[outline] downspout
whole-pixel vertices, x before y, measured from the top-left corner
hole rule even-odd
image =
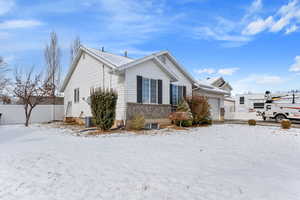
[[[126,128],[127,118],[127,83],[126,72],[126,68],[124,71],[124,85],[123,83],[124,91],[124,102],[125,108],[123,112],[124,112],[124,125]]]

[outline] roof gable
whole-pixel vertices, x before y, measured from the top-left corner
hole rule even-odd
[[[168,57],[167,58],[173,63],[173,64],[187,79],[191,81],[192,84],[195,84],[197,82],[185,69],[176,59],[169,51],[162,51],[154,54],[158,59],[158,57],[163,55]]]
[[[121,72],[127,69],[135,66],[142,63],[146,62],[150,60],[154,60],[152,61],[159,66],[163,72],[164,72],[170,77],[172,81],[177,81],[178,79],[178,77],[169,69],[153,54],[152,55],[146,56],[140,59],[138,59],[134,61],[121,66],[117,70]]]

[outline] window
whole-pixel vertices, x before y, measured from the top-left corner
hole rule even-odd
[[[163,92],[163,86],[162,88],[163,82],[162,80],[151,79],[142,77],[143,76],[137,76],[137,99],[137,103],[143,103],[150,104],[148,103],[155,104],[162,104],[163,100],[162,96]]]
[[[151,92],[150,90],[151,98],[151,103],[157,103],[157,80],[155,80],[151,79]]]
[[[185,97],[186,87],[184,86],[180,86],[171,84],[170,86],[171,88],[170,87],[171,93],[171,103],[172,105],[176,105],[179,104],[181,100]]]
[[[155,104],[158,103],[158,96],[157,91],[158,93],[157,86],[157,80],[145,78],[143,76],[142,81],[142,102],[145,103],[151,103]]]
[[[77,89],[74,89],[74,103],[78,103],[80,98],[79,93],[79,88],[75,88]]]
[[[254,110],[255,109],[264,109],[264,103],[253,103]]]
[[[171,96],[172,100],[172,104],[178,104],[179,95],[178,92],[178,86],[174,85],[172,85],[172,98]]]
[[[159,129],[159,127],[158,123],[149,123],[145,124],[145,129]]]
[[[245,97],[240,97],[240,102],[239,100],[240,104],[244,104],[245,102]]]

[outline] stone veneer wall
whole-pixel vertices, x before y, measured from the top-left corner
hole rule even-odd
[[[146,118],[144,119],[168,119],[168,116],[171,112],[171,105],[163,104],[147,104],[131,103],[127,103],[127,110],[126,114],[127,120],[131,120],[135,115],[142,115]]]

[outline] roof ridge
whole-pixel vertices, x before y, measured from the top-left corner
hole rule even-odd
[[[112,55],[121,57],[133,60],[135,60],[135,59],[130,57],[126,57],[126,56],[114,53],[106,51],[103,51],[95,48],[89,47],[87,47],[87,49],[91,49],[96,50],[100,52],[105,53]]]

